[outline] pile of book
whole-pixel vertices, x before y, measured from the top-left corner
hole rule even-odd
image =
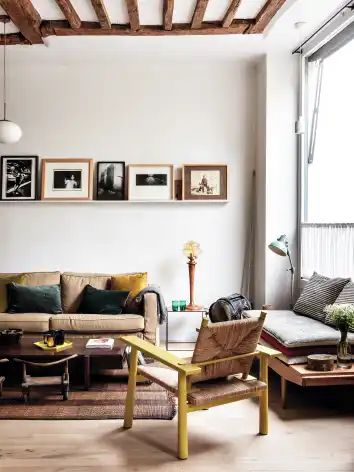
[[[94,339],[89,339],[86,345],[86,348],[99,349],[112,349],[114,345],[114,339],[112,338],[92,338]]]

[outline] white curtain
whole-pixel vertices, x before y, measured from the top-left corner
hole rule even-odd
[[[303,223],[301,227],[302,236],[301,241],[302,278],[307,278],[311,276],[314,271],[329,277],[351,277],[354,281],[354,224],[331,224]]]

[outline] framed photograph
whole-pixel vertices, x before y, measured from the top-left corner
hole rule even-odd
[[[125,200],[125,162],[119,161],[115,161],[111,162],[97,162],[97,200]]]
[[[1,200],[36,200],[37,196],[38,161],[38,156],[1,156]]]
[[[42,159],[42,177],[41,200],[88,200],[92,198],[92,159],[73,159]]]
[[[197,164],[199,165],[184,165],[182,173],[182,194],[184,200],[227,200],[228,196],[227,189],[227,177],[228,169],[226,165]]]
[[[167,164],[143,164],[139,165],[129,165],[128,184],[128,200],[173,200],[174,184],[174,169],[173,165]]]

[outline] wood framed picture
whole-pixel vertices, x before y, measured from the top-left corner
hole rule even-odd
[[[228,196],[228,191],[227,187],[228,181],[228,169],[227,165],[215,164],[203,164],[189,165],[183,165],[182,174],[182,195],[184,200],[227,200]]]
[[[108,162],[97,162],[97,192],[96,196],[97,200],[125,200],[125,162],[121,161],[110,161]]]
[[[173,200],[174,192],[174,167],[170,164],[137,164],[135,165],[129,165],[128,182],[128,200],[148,200],[152,201],[161,200]]]
[[[92,197],[92,190],[93,178],[92,167],[93,169],[92,159],[83,159],[79,158],[65,159],[56,158],[54,159],[42,159],[42,177],[41,200],[90,200]]]
[[[38,156],[1,156],[1,199],[14,201],[37,200],[38,165]]]

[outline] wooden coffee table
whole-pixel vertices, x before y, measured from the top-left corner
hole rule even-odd
[[[19,344],[7,346],[0,346],[0,358],[6,358],[10,360],[14,358],[20,358],[25,359],[40,360],[56,358],[63,358],[75,354],[81,359],[82,357],[84,373],[84,382],[86,390],[90,388],[91,368],[91,359],[95,357],[111,357],[116,358],[116,369],[123,369],[123,357],[125,346],[123,343],[116,339],[112,349],[86,349],[86,344],[89,339],[73,339],[73,347],[59,352],[53,351],[45,351],[34,345],[33,343],[41,339],[38,335],[37,337],[26,337],[21,339]],[[68,336],[68,340],[70,340],[70,336]]]
[[[282,407],[286,408],[287,392],[287,381],[291,382],[303,387],[327,386],[344,385],[354,385],[354,366],[349,369],[341,369],[335,368],[334,370],[325,372],[309,370],[307,368],[307,364],[289,365],[286,364],[277,358],[271,358],[269,361],[269,367],[281,376],[281,393]]]

